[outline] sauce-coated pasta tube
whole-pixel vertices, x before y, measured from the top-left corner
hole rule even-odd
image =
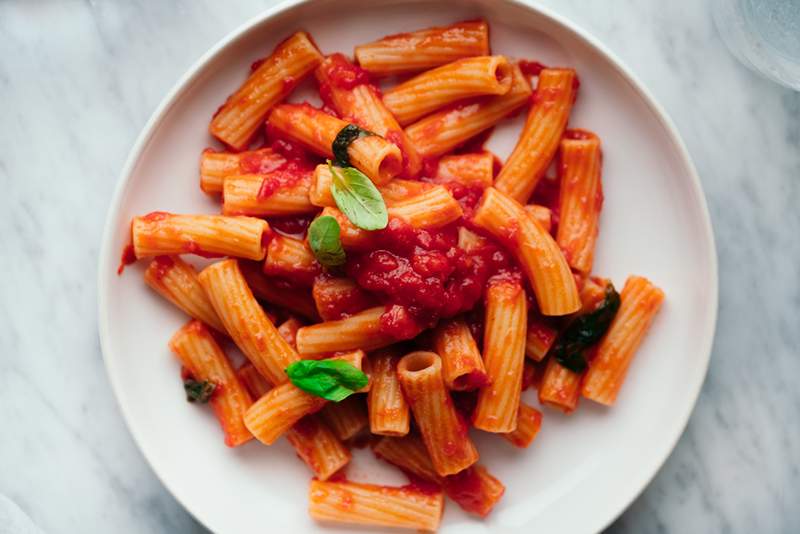
[[[489,51],[489,35],[487,22],[478,20],[461,22],[445,27],[434,27],[401,34],[390,35],[376,41],[355,47],[355,57],[361,67],[374,75],[385,75],[412,72],[442,65],[465,57],[487,55]]]
[[[581,383],[584,373],[577,373],[563,366],[552,356],[547,362],[538,390],[538,394],[540,403],[568,414],[575,410],[579,400],[581,389]]]
[[[350,482],[324,482],[312,479],[309,494],[309,513],[315,520],[351,524],[358,524],[435,531],[438,527],[443,510],[443,494],[417,490],[407,487],[392,487]]]
[[[562,365],[552,356],[547,362],[538,389],[539,400],[541,404],[560,410],[568,414],[574,411],[577,407],[580,395],[584,372],[576,372]],[[585,280],[580,290],[581,308],[581,313],[590,313],[596,310],[603,302],[606,296],[606,287],[610,284],[609,280],[597,277],[592,277]],[[590,348],[585,351],[589,357],[592,353],[592,349]]]
[[[302,144],[314,152],[328,158],[333,158],[332,145],[338,134],[348,123],[307,104],[283,104],[274,108],[269,117],[269,126],[281,134]],[[351,165],[359,169],[376,184],[382,184],[392,179],[402,171],[403,163],[401,151],[396,145],[377,135],[369,135],[355,139],[350,144],[347,150]]]
[[[217,315],[198,279],[198,276],[193,266],[185,262],[177,256],[156,256],[146,270],[143,278],[147,284],[158,293],[190,316],[201,321],[207,325],[222,333],[226,333],[225,329]]]
[[[311,181],[311,171],[300,177],[297,182],[287,186],[281,186],[272,192],[268,181],[275,179],[268,174],[264,175],[253,174],[229,176],[224,179],[223,207],[223,214],[227,215],[270,216],[279,216],[303,214],[316,212],[317,208],[310,202],[308,193]]]
[[[583,396],[601,404],[612,405],[615,401],[636,351],[641,343],[664,299],[664,292],[645,278],[637,276],[630,276],[627,281],[620,295],[621,305],[608,331],[598,346],[595,358],[591,362],[585,378],[582,390]]]
[[[169,343],[170,348],[194,379],[199,382],[207,381],[215,385],[209,402],[224,431],[226,445],[232,447],[240,445],[248,441],[253,437],[244,425],[243,416],[252,403],[251,396],[239,380],[228,359],[207,328],[200,321],[192,320],[181,328],[172,338]]]
[[[323,408],[328,401],[323,398],[308,393],[296,387],[291,382],[286,382],[272,389],[256,401],[247,411],[244,416],[244,422],[250,432],[261,442],[267,445],[271,445],[303,417],[317,412]],[[340,355],[331,359],[344,360],[361,370],[364,355],[362,351],[354,352]]]
[[[312,471],[319,480],[326,480],[351,461],[351,453],[317,415],[312,414],[302,418],[290,429],[286,433],[287,440],[295,450],[297,455]],[[248,362],[237,371],[241,381],[246,385],[252,397],[258,399],[265,395],[270,389],[269,385],[252,364]]]
[[[397,376],[397,364],[399,360],[399,355],[396,350],[389,348],[370,354],[370,359],[372,366],[372,386],[368,395],[368,403],[370,430],[372,434],[391,436],[402,436],[408,434],[410,426],[410,413]]]
[[[313,71],[323,58],[308,34],[304,32],[297,32],[281,43],[276,48],[250,75],[242,86],[232,94],[214,116],[209,127],[210,133],[224,143],[238,150],[245,148],[252,135],[263,122],[270,109],[293,91],[297,84]]]
[[[510,90],[512,82],[512,68],[505,56],[478,56],[459,60],[425,72],[390,89],[384,95],[383,101],[400,124],[407,125],[428,114],[455,101],[478,96],[491,95],[504,95]]]
[[[283,369],[300,358],[294,349],[282,338],[257,301],[242,275],[236,260],[224,260],[206,267],[199,275],[199,279],[227,332],[248,359],[269,382],[275,385],[285,383],[288,379]]]
[[[396,202],[387,209],[390,217],[400,218],[416,229],[434,229],[448,224],[460,218],[463,212],[459,203],[446,188],[437,185],[420,194],[416,195],[405,200]]]
[[[370,82],[369,77],[364,70],[353,64],[343,55],[337,53],[327,57],[316,70],[315,74],[320,86],[320,94],[324,102],[334,109],[340,117],[345,118],[397,145],[401,150],[403,157],[403,176],[411,178],[418,174],[422,165],[421,159],[393,114],[387,108],[381,98],[379,90]]]
[[[368,309],[344,319],[325,322],[300,328],[297,334],[297,343],[298,351],[302,354],[311,354],[360,349],[371,350],[387,346],[393,343],[395,339],[380,332],[380,318],[385,310],[384,305]]]
[[[532,205],[525,205],[524,208],[526,212],[530,216],[547,232],[551,232],[553,221],[552,222],[553,217],[552,212],[548,207],[540,205],[530,204]]]
[[[517,280],[491,280],[486,295],[486,306],[483,356],[490,384],[479,391],[477,404],[473,416],[473,425],[477,428],[490,432],[505,433],[513,431],[516,427],[522,380],[522,374],[525,356],[525,346],[527,319],[527,306],[525,290]]]
[[[274,305],[282,307],[293,313],[295,313],[312,321],[319,321],[320,317],[317,313],[310,291],[303,287],[289,287],[287,282],[274,278],[269,278],[264,275],[261,267],[254,263],[244,262],[239,264],[241,271],[253,293],[257,298]]]
[[[440,183],[455,182],[468,187],[476,187],[485,188],[491,186],[493,182],[494,157],[492,153],[486,151],[478,153],[460,154],[442,157],[438,162],[435,180]]]
[[[325,481],[351,461],[351,454],[349,450],[317,415],[312,414],[304,417],[295,423],[293,427],[286,432],[287,441],[291,444],[299,458],[307,464],[314,474],[316,478]]]
[[[482,465],[476,464],[456,474],[444,477],[442,483],[445,493],[464,510],[480,517],[486,517],[501,498],[505,491],[505,486]]]
[[[594,258],[594,251],[603,199],[601,179],[601,167],[602,159],[599,137],[588,132],[581,132],[584,136],[578,139],[565,138],[561,142],[559,171],[560,175],[559,222],[556,240],[571,267],[584,275],[591,272]]]
[[[502,435],[504,438],[516,447],[523,448],[527,448],[533,442],[541,427],[542,415],[540,411],[522,402],[519,407],[517,422],[517,426],[514,431]]]
[[[372,445],[373,451],[376,456],[400,468],[404,471],[429,482],[440,483],[441,479],[434,467],[427,449],[421,438],[415,434],[411,434],[401,437],[385,437]]]
[[[183,254],[190,253],[208,257],[221,256],[230,256],[256,260],[264,259],[265,252],[264,235],[270,231],[266,221],[251,217],[215,215],[180,215],[163,212],[153,212],[144,216],[134,217],[131,226],[132,240],[135,254],[137,259],[154,256]]]
[[[397,374],[404,393],[414,415],[415,420],[425,443],[436,471],[441,476],[457,473],[478,461],[478,453],[468,435],[466,424],[460,418],[454,407],[441,375],[441,358],[433,352],[418,351],[405,355],[398,363]]]
[[[428,188],[422,193],[401,201],[392,202],[387,208],[389,218],[400,219],[415,229],[436,229],[456,221],[462,216],[463,212],[460,204],[444,186],[435,185]],[[374,233],[358,228],[337,208],[325,207],[320,215],[334,217],[340,225],[340,238],[344,249],[364,249],[374,247],[376,237]]]
[[[406,473],[428,482],[442,486],[446,494],[463,509],[470,513],[485,517],[502,496],[505,489],[502,483],[490,474],[486,468],[476,463],[457,474],[441,477],[435,471],[424,442],[417,435],[409,435],[401,438],[385,437],[372,446],[376,456],[398,467]]]
[[[220,152],[210,149],[204,150],[201,156],[200,165],[200,186],[202,191],[209,194],[222,193],[225,177],[249,174],[267,174],[283,166],[287,161],[283,155],[269,148],[262,148],[257,150],[234,153],[226,152]]]
[[[520,204],[494,188],[487,188],[474,214],[473,222],[500,240],[514,254],[521,265],[534,290],[540,310],[545,315],[567,315],[578,310],[581,304],[576,284],[569,267],[562,253],[552,236],[530,217],[525,212]]]
[[[340,402],[334,403],[329,403],[321,410],[320,415],[335,434],[341,440],[348,440],[352,438],[369,426],[369,420],[364,399],[362,395],[352,395]]]
[[[475,389],[487,385],[489,381],[481,354],[466,322],[461,317],[442,320],[433,333],[433,346],[435,351],[442,358],[442,373],[445,383],[449,389],[461,391]]]
[[[546,323],[539,317],[532,317],[528,324],[526,339],[525,352],[526,356],[536,362],[542,361],[545,357],[555,341],[558,333],[556,329]]]
[[[512,88],[503,96],[483,97],[430,115],[406,127],[406,134],[423,157],[432,157],[441,155],[462,144],[472,137],[493,126],[501,120],[521,107],[529,100],[531,93],[530,84],[516,65],[512,68],[513,78]]]
[[[406,180],[397,178],[377,187],[387,206],[390,207],[396,203],[421,194],[430,189],[433,185],[415,180]],[[311,203],[320,207],[338,207],[331,191],[332,175],[327,164],[320,164],[315,169],[309,195]]]
[[[318,312],[323,321],[338,320],[374,306],[378,303],[371,294],[362,289],[351,278],[333,278],[320,276],[315,279],[312,290],[312,295]]]
[[[534,101],[528,114],[525,125],[514,149],[501,170],[495,182],[496,188],[519,202],[526,203],[553,159],[568,121],[571,109],[577,93],[577,79],[574,69],[543,69],[539,75]]]
[[[321,272],[321,268],[307,242],[302,240],[276,234],[269,243],[263,269],[265,274],[284,277],[300,284],[310,286],[313,282],[315,277]]]

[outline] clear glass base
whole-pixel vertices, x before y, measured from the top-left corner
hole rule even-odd
[[[792,89],[800,91],[800,0],[711,0],[712,10],[715,23],[719,32],[730,51],[745,65],[764,76]]]

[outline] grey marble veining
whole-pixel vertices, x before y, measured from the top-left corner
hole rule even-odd
[[[45,532],[183,533],[204,532],[160,484],[142,458],[125,427],[106,378],[96,333],[96,258],[106,209],[127,151],[158,102],[186,68],[222,36],[271,3],[253,0],[226,2],[186,0],[179,2],[0,2],[0,184],[0,242],[2,246],[0,304],[0,493],[12,499]],[[620,56],[641,78],[674,119],[695,160],[710,207],[720,259],[720,316],[710,373],[690,423],[673,454],[645,492],[608,531],[617,534],[708,532],[800,533],[800,527],[800,323],[800,95],[763,80],[734,61],[717,36],[705,1],[548,0],[541,2],[586,28]]]

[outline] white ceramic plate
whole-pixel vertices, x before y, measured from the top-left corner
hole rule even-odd
[[[490,22],[493,52],[577,68],[582,84],[570,125],[595,130],[603,140],[605,201],[595,271],[610,276],[619,288],[629,273],[646,275],[667,292],[665,304],[632,366],[615,408],[609,410],[587,401],[569,418],[546,409],[542,431],[530,450],[517,450],[489,435],[476,436],[483,463],[507,485],[505,497],[486,521],[470,518],[450,503],[440,528],[443,533],[514,532],[596,532],[611,522],[649,482],[672,450],[687,421],[705,376],[716,318],[717,272],[713,238],[705,201],[691,160],[672,123],[643,86],[598,41],[554,14],[513,1],[463,0],[456,2],[323,0],[283,4],[251,21],[216,45],[180,80],[149,121],[131,153],[110,210],[100,257],[99,282],[100,337],[110,378],[131,432],[158,476],[182,504],[203,523],[215,532],[349,532],[353,529],[316,525],[306,514],[309,473],[284,441],[268,448],[254,441],[234,451],[224,447],[221,432],[209,411],[184,402],[176,362],[166,347],[168,338],[187,318],[144,286],[141,265],[131,266],[121,278],[115,272],[132,216],[159,209],[177,212],[214,212],[219,208],[199,190],[197,162],[201,150],[213,143],[205,131],[212,112],[243,79],[251,62],[271,51],[275,44],[297,28],[309,29],[323,52],[352,52],[353,46],[392,33],[482,16]],[[373,461],[368,452],[358,450],[348,475],[354,479],[403,484],[403,478]],[[498,128],[488,146],[504,158],[511,150],[521,123],[520,118]]]

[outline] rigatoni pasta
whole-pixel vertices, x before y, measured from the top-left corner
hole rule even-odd
[[[664,299],[664,293],[643,277],[630,276],[620,296],[609,281],[593,272],[603,194],[601,139],[589,130],[567,129],[577,96],[578,74],[569,67],[550,68],[518,57],[514,50],[490,51],[486,21],[470,21],[394,35],[355,47],[355,62],[334,51],[319,51],[309,33],[297,31],[263,61],[254,64],[244,84],[219,108],[208,129],[221,143],[201,151],[200,188],[222,213],[180,215],[161,211],[133,218],[119,270],[141,258],[155,258],[143,272],[145,283],[192,318],[168,343],[180,360],[187,399],[211,404],[231,447],[255,438],[252,448],[272,444],[284,436],[315,477],[309,490],[310,514],[320,521],[433,530],[439,525],[445,495],[470,514],[485,517],[502,500],[505,485],[482,464],[469,432],[494,432],[517,448],[530,448],[542,426],[542,405],[569,413],[577,409],[580,395],[605,405],[614,404],[634,355]],[[391,487],[348,481],[344,469],[353,459],[349,448],[365,445],[409,477],[409,486]],[[518,112],[526,112],[525,124],[506,163],[484,148],[496,124]],[[319,109],[290,93],[313,72],[323,106]],[[222,347],[230,337],[246,358],[235,372]],[[210,259],[199,274],[180,255],[193,254]],[[520,396],[533,385],[540,406],[527,405]],[[402,80],[387,78],[397,73],[411,75]]]
[[[529,447],[536,437],[541,427],[542,419],[542,413],[538,410],[522,402],[519,406],[516,429],[514,431],[501,435],[515,447],[524,448]]]
[[[263,260],[265,253],[264,237],[269,233],[269,226],[266,221],[252,217],[211,215],[180,215],[163,212],[152,212],[144,216],[134,217],[131,227],[133,249],[137,259],[163,255],[173,255],[189,253],[209,257],[222,256],[226,255],[255,260]]]
[[[487,375],[490,383],[479,391],[477,404],[473,417],[473,426],[489,432],[502,433],[511,432],[516,428],[525,353],[527,310],[526,296],[520,281],[499,279],[491,282],[487,292],[486,323],[485,327],[483,356],[485,361]]]
[[[247,411],[244,416],[244,422],[248,429],[258,440],[266,445],[272,444],[304,416],[315,413],[322,409],[328,401],[318,396],[312,395],[300,389],[291,383],[286,382],[272,389],[254,403]],[[356,365],[359,370],[364,357],[362,350],[352,353],[336,356],[335,359],[344,360]]]
[[[465,423],[459,417],[453,406],[441,376],[441,361],[437,353],[418,351],[406,355],[398,363],[397,372],[400,383],[432,460],[437,474],[443,476],[458,473],[478,461],[478,453],[468,435]]]
[[[525,125],[514,150],[505,163],[495,182],[495,188],[521,203],[527,202],[553,158],[555,154],[567,123],[577,90],[576,75],[574,69],[545,69],[540,72],[534,102],[531,107]]]
[[[347,122],[326,113],[307,104],[284,104],[274,108],[269,117],[270,128],[305,146],[314,152],[328,158],[333,158],[332,145],[340,131],[347,126]],[[382,184],[392,179],[403,170],[403,161],[402,154],[398,146],[377,135],[368,135],[354,140],[347,148],[348,155],[352,164],[377,184]]]
[[[408,404],[403,394],[397,374],[397,365],[400,357],[397,351],[391,348],[386,348],[370,354],[370,359],[372,366],[372,372],[371,376],[372,384],[368,397],[369,423],[371,433],[376,435],[395,436],[402,436],[408,434],[410,427],[410,414]]]
[[[365,129],[375,133],[398,146],[403,156],[403,170],[401,174],[407,177],[414,177],[419,173],[422,163],[420,156],[405,134],[392,111],[388,110],[381,98],[379,90],[370,82],[369,78],[361,68],[352,64],[341,54],[332,54],[325,59],[315,71],[316,77],[320,85],[320,94],[323,100],[335,110],[340,117],[346,117]]]
[[[206,268],[199,274],[199,279],[227,332],[247,358],[270,383],[275,385],[284,383],[287,379],[283,369],[300,358],[296,352],[280,335],[257,302],[240,271],[236,260],[224,260]]]
[[[597,352],[589,367],[582,389],[583,396],[601,404],[612,405],[615,401],[636,351],[641,343],[664,299],[664,292],[645,278],[632,275],[627,281],[620,295],[621,306],[608,331],[597,348]]]
[[[217,194],[223,192],[225,177],[254,174],[263,175],[274,171],[287,164],[287,159],[281,154],[268,147],[264,147],[256,150],[233,153],[209,149],[203,150],[200,161],[200,188],[207,194]]]
[[[446,27],[434,27],[412,32],[387,36],[377,41],[355,47],[355,56],[360,66],[372,74],[385,75],[412,72],[442,65],[461,58],[485,55],[489,52],[488,24],[481,20],[460,22]]]
[[[253,402],[249,393],[239,381],[226,356],[206,327],[199,321],[193,320],[182,327],[172,338],[169,343],[170,348],[195,381],[210,383],[213,388],[209,402],[225,433],[225,443],[232,447],[240,445],[248,441],[253,437],[246,427],[242,418]]]
[[[308,193],[311,179],[311,171],[297,182],[286,186],[278,186],[276,191],[271,191],[270,180],[275,179],[269,175],[248,174],[244,175],[233,175],[224,179],[223,192],[223,214],[228,215],[267,216],[280,216],[302,214],[315,212],[316,208],[310,201]]]
[[[529,83],[516,65],[512,69],[512,85],[508,92],[501,96],[487,97],[434,113],[408,126],[406,132],[411,141],[423,157],[433,157],[443,155],[483,131],[493,126],[501,120],[521,107],[529,100],[532,91]]]
[[[309,354],[352,350],[360,348],[364,350],[372,350],[392,344],[395,340],[389,336],[380,334],[380,319],[385,310],[384,306],[378,306],[364,311],[343,319],[324,322],[299,329],[297,336],[297,343],[298,351],[302,354]]]
[[[156,256],[143,274],[145,282],[158,293],[190,316],[201,321],[221,333],[226,333],[225,329],[216,313],[198,279],[197,273],[193,266],[187,263],[177,256]]]
[[[384,94],[383,102],[402,125],[407,125],[437,109],[455,101],[478,96],[507,94],[512,85],[512,69],[508,60],[503,56],[478,56],[459,60],[425,72],[396,86]]]
[[[252,135],[263,121],[271,107],[288,95],[301,80],[312,72],[323,58],[308,34],[304,32],[297,32],[279,45],[252,73],[241,87],[229,97],[225,103],[215,114],[209,127],[210,133],[227,145],[239,150],[245,148]]]
[[[556,240],[571,267],[581,273],[586,274],[592,271],[595,243],[598,231],[599,218],[602,205],[601,158],[600,140],[597,136],[588,132],[582,132],[584,135],[577,139],[566,138],[561,141],[559,170],[560,175],[559,222]]]
[[[434,531],[438,527],[443,509],[443,493],[432,493],[404,487],[391,487],[349,482],[325,482],[312,480],[309,492],[309,514],[316,520],[350,524],[360,524],[377,526],[398,527],[428,531]]]
[[[433,347],[442,360],[442,376],[448,388],[452,390],[470,390],[485,386],[490,382],[484,365],[484,361],[468,326],[463,318],[454,318],[443,322],[436,328],[433,334]]]
[[[287,440],[294,449],[297,455],[312,471],[319,480],[326,480],[350,462],[351,458],[351,453],[317,415],[307,415],[301,419],[290,429],[286,433]],[[251,363],[246,363],[236,372],[240,379],[246,386],[253,398],[258,399],[262,397],[270,390],[270,386]]]
[[[537,223],[527,216],[521,205],[495,188],[487,188],[473,218],[474,223],[506,243],[507,247],[515,254],[533,287],[540,310],[545,315],[566,315],[580,309],[580,300],[575,282],[564,256],[551,236]]]

